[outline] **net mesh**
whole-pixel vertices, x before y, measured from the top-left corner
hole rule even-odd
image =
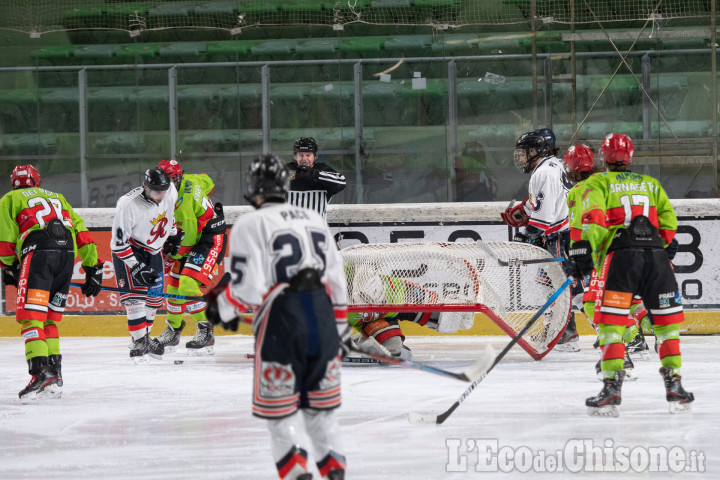
[[[349,304],[354,311],[373,312],[414,311],[449,311],[470,310],[484,313],[510,336],[515,336],[550,298],[566,279],[560,264],[556,262],[526,264],[515,260],[535,260],[552,258],[548,252],[540,248],[516,242],[461,243],[424,242],[362,245],[346,248],[341,251],[345,265]],[[539,359],[551,349],[565,326],[570,308],[570,292],[565,290],[525,335],[520,345],[534,357]]]
[[[526,24],[532,17],[533,0],[480,1],[474,0],[229,0],[192,1],[40,0],[0,0],[0,28],[38,34],[61,30],[114,29],[135,32],[173,28],[214,28],[240,33],[243,28],[279,25],[307,25],[342,26],[355,23],[382,25],[431,25],[440,28],[455,28],[466,25]],[[652,18],[672,19],[685,18],[709,18],[711,1],[702,0],[535,0],[535,17],[546,22],[577,23],[631,21]]]

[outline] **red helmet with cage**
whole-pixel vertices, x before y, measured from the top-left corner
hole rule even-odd
[[[158,163],[158,167],[164,171],[169,176],[171,181],[175,184],[176,188],[179,188],[180,179],[182,178],[183,172],[181,165],[177,161],[173,159],[174,160],[164,160]]]
[[[18,165],[13,170],[11,174],[11,182],[13,189],[16,189],[24,187],[38,187],[41,183],[41,177],[38,171],[31,165]]]
[[[627,165],[631,163],[634,150],[633,144],[630,138],[624,134],[613,134],[611,133],[606,136],[600,147],[601,156],[604,162],[608,164],[623,165]]]
[[[569,146],[563,157],[566,171],[574,171],[576,172],[591,171],[594,165],[594,155],[591,149],[587,145],[581,144]]]

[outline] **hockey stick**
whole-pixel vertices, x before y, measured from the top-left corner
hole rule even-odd
[[[476,362],[461,373],[457,373],[434,367],[409,360],[404,360],[397,358],[361,351],[352,343],[352,350],[363,355],[363,358],[367,358],[375,360],[382,363],[396,365],[405,368],[419,370],[443,376],[454,378],[462,381],[469,382],[488,369],[492,365],[494,353],[492,347],[488,345],[483,351],[480,358]]]
[[[572,282],[572,278],[570,276],[553,294],[541,308],[530,320],[526,325],[497,356],[491,366],[486,370],[474,381],[470,385],[448,410],[440,414],[425,414],[417,412],[410,412],[408,418],[409,422],[417,425],[424,424],[442,424],[460,405],[471,393],[487,376],[492,370],[542,315],[559,297],[562,293]]]
[[[551,257],[553,258],[530,259],[527,260],[523,259],[510,259],[507,261],[500,260],[498,257],[497,262],[502,266],[512,266],[512,267],[525,265],[532,264],[538,264],[556,262],[562,262],[566,259],[563,257]]]
[[[135,290],[118,288],[114,287],[101,286],[102,290],[121,293],[134,294],[144,294],[148,297],[159,297],[177,300],[196,301],[207,301],[207,295],[194,296],[190,296],[153,291],[148,290],[146,293]],[[230,277],[230,272],[225,272],[218,283],[219,283]],[[77,283],[70,283],[71,287],[81,288],[84,285]]]
[[[198,301],[206,301],[207,299],[205,295],[197,296],[188,296],[176,294],[170,294],[162,292],[150,291],[149,289],[147,293],[135,290],[101,286],[102,290],[113,292],[144,295],[148,297],[159,297],[177,300]],[[70,283],[70,286],[79,288],[83,286],[83,284],[75,283]]]

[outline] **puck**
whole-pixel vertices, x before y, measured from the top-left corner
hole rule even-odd
[[[174,363],[176,365],[180,365],[184,363],[184,361],[182,360],[175,360]]]

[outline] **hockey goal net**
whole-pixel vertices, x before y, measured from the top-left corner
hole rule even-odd
[[[348,286],[349,311],[357,312],[481,312],[513,338],[545,304],[566,279],[560,263],[554,260],[547,251],[531,245],[514,242],[479,242],[473,243],[450,243],[434,242],[355,245],[342,250]],[[571,306],[571,293],[566,288],[518,343],[535,359],[540,359],[555,346],[567,322]]]

